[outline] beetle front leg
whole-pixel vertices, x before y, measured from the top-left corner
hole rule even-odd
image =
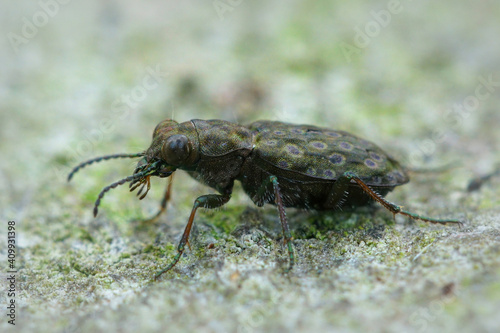
[[[421,220],[426,222],[442,224],[458,224],[460,227],[464,224],[460,221],[451,219],[439,219],[422,216],[405,210],[404,211],[402,207],[388,201],[381,196],[377,193],[371,188],[353,172],[345,172],[343,177],[347,178],[349,181],[353,181],[359,185],[363,191],[369,195],[373,199],[378,202],[395,216],[396,214],[400,214],[411,218],[417,220]]]
[[[178,253],[174,257],[171,263],[167,267],[156,274],[155,279],[156,280],[164,273],[172,269],[176,265],[184,251],[185,245],[188,244],[188,240],[189,236],[197,209],[201,207],[211,209],[220,207],[226,203],[230,200],[230,193],[225,195],[211,194],[205,195],[198,197],[195,201],[187,224],[180,242],[178,246]]]

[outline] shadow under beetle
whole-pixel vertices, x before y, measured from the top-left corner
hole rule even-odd
[[[152,144],[146,151],[134,154],[118,154],[99,157],[82,163],[74,168],[68,177],[68,181],[80,169],[95,162],[117,158],[141,158],[132,175],[109,185],[102,190],[95,203],[94,212],[96,217],[100,202],[106,192],[129,181],[131,191],[139,188],[137,195],[143,200],[150,188],[151,176],[171,177],[161,204],[161,209],[152,219],[156,219],[165,210],[170,197],[172,174],[178,169],[184,170],[197,180],[217,190],[221,194],[210,194],[199,196],[195,201],[176,254],[168,266],[155,275],[155,280],[175,266],[185,249],[197,209],[201,207],[210,209],[220,207],[229,201],[235,180],[240,181],[245,192],[258,207],[268,203],[277,206],[285,242],[289,255],[289,271],[295,262],[291,236],[285,213],[285,207],[293,207],[318,210],[332,210],[348,207],[364,206],[375,200],[395,215],[399,214],[427,222],[445,224],[451,223],[461,225],[461,221],[449,219],[437,219],[418,215],[382,198],[397,186],[407,183],[409,178],[404,168],[396,161],[375,144],[348,133],[309,125],[296,125],[274,121],[260,121],[244,126],[221,120],[193,120],[181,123],[168,119],[159,123],[154,130]]]

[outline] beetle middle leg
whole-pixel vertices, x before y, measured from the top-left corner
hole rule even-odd
[[[343,177],[348,179],[349,181],[353,181],[359,185],[361,189],[373,199],[378,202],[395,216],[396,214],[400,214],[411,218],[415,220],[421,220],[427,222],[438,224],[457,224],[460,226],[464,225],[461,221],[450,219],[437,219],[419,215],[405,210],[404,211],[402,207],[390,202],[377,193],[354,173],[349,171],[344,173]]]
[[[164,273],[169,271],[176,265],[185,249],[187,243],[189,246],[188,240],[191,230],[195,215],[197,209],[201,207],[211,209],[220,207],[229,201],[231,196],[230,190],[228,193],[223,195],[215,194],[202,195],[195,200],[189,219],[180,242],[178,246],[178,252],[174,257],[169,265],[164,269],[157,273],[154,279],[156,280]]]
[[[286,270],[286,272],[290,271],[293,267],[295,262],[292,242],[293,238],[289,229],[281,193],[277,176],[272,175],[268,178],[264,182],[258,190],[254,200],[257,204],[264,203],[260,198],[264,198],[268,185],[271,183],[273,187],[275,204],[277,207],[280,217],[281,224],[283,232],[284,240],[288,250],[289,256],[289,266]]]

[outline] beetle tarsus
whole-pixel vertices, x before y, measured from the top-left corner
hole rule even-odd
[[[460,227],[463,227],[463,222],[458,220],[452,219],[442,219],[432,218],[416,214],[402,209],[402,207],[388,201],[378,194],[369,186],[355,174],[352,172],[346,172],[343,176],[357,183],[363,190],[366,193],[373,199],[378,202],[393,214],[394,218],[396,214],[400,214],[411,218],[415,220],[420,220],[426,222],[437,224],[456,224]]]

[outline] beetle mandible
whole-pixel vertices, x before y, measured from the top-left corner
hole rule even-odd
[[[170,196],[173,173],[178,169],[185,171],[197,180],[217,190],[220,194],[207,194],[198,197],[195,201],[176,254],[168,266],[155,275],[155,280],[175,266],[185,249],[197,209],[201,207],[211,209],[220,207],[230,200],[235,179],[240,181],[245,192],[259,208],[267,203],[277,206],[284,238],[289,254],[289,271],[295,263],[291,234],[285,213],[285,207],[292,207],[319,210],[333,210],[345,207],[363,206],[375,201],[379,203],[394,215],[399,214],[415,219],[433,223],[462,225],[461,221],[450,219],[438,219],[418,215],[405,210],[401,207],[384,199],[385,195],[396,187],[410,181],[407,172],[398,162],[373,143],[346,132],[309,125],[296,125],[275,121],[260,121],[244,126],[221,120],[192,120],[181,123],[167,119],[158,124],[153,132],[152,144],[146,151],[133,154],[114,154],[91,159],[76,166],[68,176],[68,182],[78,170],[95,162],[117,158],[141,158],[132,175],[109,185],[102,190],[95,203],[94,212],[96,217],[100,202],[106,192],[129,181],[131,191],[139,188],[137,195],[143,200],[150,188],[150,177],[170,177],[159,211],[152,219],[157,219],[166,208]]]

